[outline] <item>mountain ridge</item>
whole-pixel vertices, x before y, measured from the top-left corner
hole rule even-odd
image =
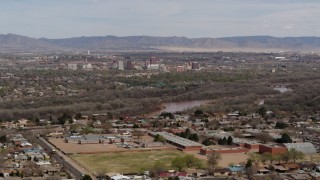
[[[29,51],[34,51],[39,52],[37,51],[57,50],[61,48],[53,44],[49,44],[43,41],[39,40],[38,39],[25,36],[18,35],[9,33],[10,34],[2,35],[4,34],[0,34],[0,52],[13,52],[18,51],[16,52]]]
[[[13,34],[0,34],[0,52],[7,52],[48,51],[80,50],[98,50],[102,51],[107,50],[163,50],[186,49],[198,51],[199,49],[211,51],[225,50],[250,51],[266,51],[270,50],[289,51],[301,51],[305,52],[307,51],[312,52],[320,50],[320,37],[311,36],[297,37],[287,37],[259,36],[242,36],[213,38],[193,38],[174,36],[169,37],[147,36],[127,36],[121,37],[109,35],[105,36],[86,36],[67,38],[56,39],[42,38],[35,38]]]

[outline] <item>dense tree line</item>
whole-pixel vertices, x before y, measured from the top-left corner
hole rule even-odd
[[[0,103],[0,114],[1,120],[9,120],[28,117],[39,118],[47,118],[50,116],[58,116],[63,113],[88,113],[111,112],[116,115],[121,115],[125,114],[132,115],[147,113],[160,109],[163,102],[198,100],[209,99],[215,102],[201,108],[201,110],[209,113],[222,112],[231,112],[237,110],[245,112],[253,112],[258,110],[256,104],[262,96],[265,101],[264,109],[271,110],[276,113],[280,111],[293,112],[304,112],[313,113],[320,108],[319,98],[320,90],[320,75],[315,71],[304,71],[293,66],[289,68],[297,72],[294,73],[288,72],[279,72],[272,74],[265,71],[258,71],[254,69],[251,71],[235,70],[213,71],[204,70],[204,71],[177,72],[167,73],[157,73],[153,74],[148,77],[142,76],[132,76],[124,77],[132,72],[106,71],[74,71],[60,70],[56,71],[50,70],[25,70],[21,71],[9,70],[6,72],[13,73],[19,77],[23,77],[24,80],[18,79],[0,80],[0,97],[4,97],[9,95],[17,88],[21,89],[21,98],[17,98],[9,101],[7,100]],[[29,96],[24,87],[34,87],[37,91],[44,90],[43,87],[49,88],[51,92],[50,96]],[[74,96],[63,96],[55,94],[55,91],[63,89],[76,90],[80,93]],[[272,85],[281,83],[287,86],[293,90],[285,93],[280,93],[274,90]]]

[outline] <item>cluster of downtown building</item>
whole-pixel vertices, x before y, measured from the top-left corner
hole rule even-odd
[[[124,70],[150,70],[171,71],[177,71],[179,72],[187,70],[200,70],[201,68],[198,62],[191,62],[185,63],[182,65],[169,65],[162,62],[162,60],[157,57],[153,56],[152,56],[147,60],[139,61],[135,61],[127,60],[120,58],[116,58],[106,63],[88,63],[87,61],[83,62],[71,62],[67,64],[67,65],[63,67],[66,68],[70,70],[80,70],[78,69],[87,70],[92,70],[96,69],[105,70],[109,69]]]

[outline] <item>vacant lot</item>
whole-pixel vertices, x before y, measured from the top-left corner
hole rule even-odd
[[[120,152],[114,153],[92,154],[84,154],[72,155],[71,157],[83,164],[92,171],[95,172],[103,171],[110,172],[129,173],[138,172],[149,169],[158,161],[164,163],[167,168],[171,168],[171,161],[176,157],[185,155],[184,153],[179,151],[173,151],[162,150],[160,151],[155,151],[133,152]]]
[[[221,167],[226,167],[230,165],[231,164],[235,164],[246,163],[246,162],[249,157],[247,154],[243,153],[231,153],[229,154],[221,154],[221,160],[218,161],[218,166]],[[190,154],[191,154],[200,159],[204,160],[205,163],[207,160],[207,156],[199,154],[199,152],[197,151],[188,151],[185,153]]]
[[[65,143],[63,138],[49,138],[48,140],[53,144],[64,152],[67,153],[81,153],[90,152],[94,153],[111,151],[124,150],[123,148],[119,148],[114,144],[79,144],[71,142],[67,143]]]
[[[176,147],[168,143],[164,144],[164,146],[160,147],[145,148],[141,148],[127,149],[119,147],[118,148],[116,144],[79,144],[75,142],[70,141],[69,143],[65,143],[63,138],[48,138],[48,140],[58,148],[64,152],[68,154],[79,153],[104,153],[108,152],[131,151],[143,151],[153,149],[163,149],[161,150],[175,149]],[[149,136],[142,136],[140,140],[145,143],[152,142],[154,138]],[[138,145],[131,142],[129,142],[129,144],[136,145]]]

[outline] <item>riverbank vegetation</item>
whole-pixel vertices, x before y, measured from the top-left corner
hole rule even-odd
[[[1,120],[13,120],[19,118],[38,118],[59,117],[64,113],[73,114],[80,113],[84,114],[103,113],[109,113],[115,116],[142,115],[162,109],[164,103],[171,102],[202,100],[212,100],[212,102],[200,108],[204,111],[210,113],[239,111],[244,112],[256,112],[260,107],[259,102],[263,101],[263,105],[268,111],[293,113],[306,112],[311,113],[320,109],[320,72],[304,63],[292,63],[280,68],[272,74],[270,65],[258,62],[237,68],[230,68],[204,69],[199,71],[171,72],[149,72],[135,70],[129,71],[101,70],[87,71],[78,70],[74,71],[60,70],[4,70],[1,74],[14,74],[10,79],[0,79],[0,114]],[[292,90],[284,93],[274,90],[274,86],[283,85]]]

